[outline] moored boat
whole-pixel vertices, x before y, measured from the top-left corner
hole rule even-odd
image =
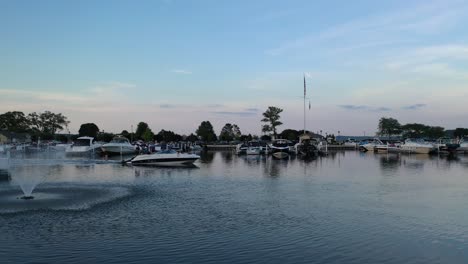
[[[93,137],[79,137],[70,147],[65,150],[66,155],[74,155],[95,154],[100,153],[102,144],[96,143]]]
[[[177,152],[173,150],[166,150],[157,153],[151,154],[146,154],[138,155],[129,161],[132,165],[139,165],[160,166],[172,166],[191,165],[201,157],[195,154],[181,153]]]
[[[373,152],[376,148],[377,146],[381,146],[385,145],[383,142],[376,138],[372,139],[370,139],[362,141],[361,142],[359,146],[359,150],[365,152],[370,151],[368,152]]]
[[[400,147],[402,152],[404,153],[421,154],[428,154],[434,152],[437,148],[432,144],[423,140],[424,139],[415,139],[409,138],[405,140],[405,142]]]
[[[289,155],[290,149],[289,145],[289,141],[288,141],[284,139],[277,139],[275,140],[269,145],[271,152],[274,157],[280,159],[287,158]]]
[[[128,154],[132,154],[136,152],[136,146],[132,145],[127,138],[126,138],[122,136],[115,136],[110,142],[103,145],[102,147],[102,151],[109,155],[118,154],[124,154],[122,155]]]

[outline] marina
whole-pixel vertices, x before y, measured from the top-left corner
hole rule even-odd
[[[122,166],[117,160],[70,158],[30,157],[31,162],[13,158],[9,168],[0,170],[2,175],[7,174],[10,180],[0,180],[0,242],[3,246],[0,256],[2,263],[22,263],[32,259],[38,262],[80,262],[71,260],[69,256],[115,263],[146,263],[148,258],[158,262],[187,262],[195,263],[218,262],[261,262],[266,259],[273,263],[323,261],[330,263],[378,263],[393,259],[395,263],[430,263],[436,261],[462,264],[467,257],[467,234],[459,231],[467,229],[465,205],[466,201],[468,156],[462,155],[452,158],[445,156],[362,153],[358,151],[334,151],[323,157],[308,161],[293,156],[278,161],[270,156],[240,156],[231,151],[202,152],[194,167],[156,167]],[[22,193],[19,185],[29,178],[25,176],[41,177],[31,194],[36,198],[27,201],[15,199]],[[44,245],[43,237],[49,237],[47,244],[55,248],[50,252]],[[325,246],[331,243],[342,249],[338,251]],[[24,235],[22,240],[15,239],[20,231]],[[52,228],[36,228],[47,225]]]

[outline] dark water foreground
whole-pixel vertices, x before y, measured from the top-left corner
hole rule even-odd
[[[51,169],[42,167],[31,171],[48,172],[33,193],[38,197],[30,202],[16,199],[21,193],[15,169],[1,172],[0,189],[0,263],[285,263],[468,263],[468,155],[452,159],[444,157],[381,155],[342,152],[309,162],[294,159],[283,161],[252,157],[238,157],[229,153],[206,153],[197,168],[153,168],[123,167],[117,164],[70,163],[50,165]]]

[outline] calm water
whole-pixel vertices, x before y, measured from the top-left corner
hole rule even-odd
[[[0,191],[0,207],[0,263],[94,263],[101,262],[124,263],[383,263],[468,263],[468,155],[452,159],[414,155],[408,156],[364,154],[352,151],[335,153],[327,157],[308,162],[295,159],[279,161],[268,158],[239,157],[227,152],[206,153],[195,168],[151,168],[129,167],[114,164],[73,161],[64,163],[53,161],[49,166],[29,165],[28,169],[10,168],[11,181],[5,179],[6,171],[1,172]],[[23,206],[25,201],[10,198],[20,196],[20,178],[31,174],[41,178],[41,182],[33,192],[37,194],[36,205],[29,208]],[[53,194],[64,199],[56,203],[47,201]],[[22,208],[18,213],[6,213],[12,208]]]

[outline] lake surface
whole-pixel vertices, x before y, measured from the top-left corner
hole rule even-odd
[[[117,163],[54,159],[31,163],[26,166],[10,165],[9,169],[0,171],[0,263],[7,263],[289,263],[468,263],[468,155],[451,158],[434,156],[377,154],[349,151],[332,153],[328,156],[307,162],[297,159],[279,160],[263,157],[237,156],[229,152],[216,152],[204,153],[196,168],[152,168],[123,166]],[[38,176],[40,183],[32,193],[37,196],[33,202],[15,199],[22,194],[19,183]]]

